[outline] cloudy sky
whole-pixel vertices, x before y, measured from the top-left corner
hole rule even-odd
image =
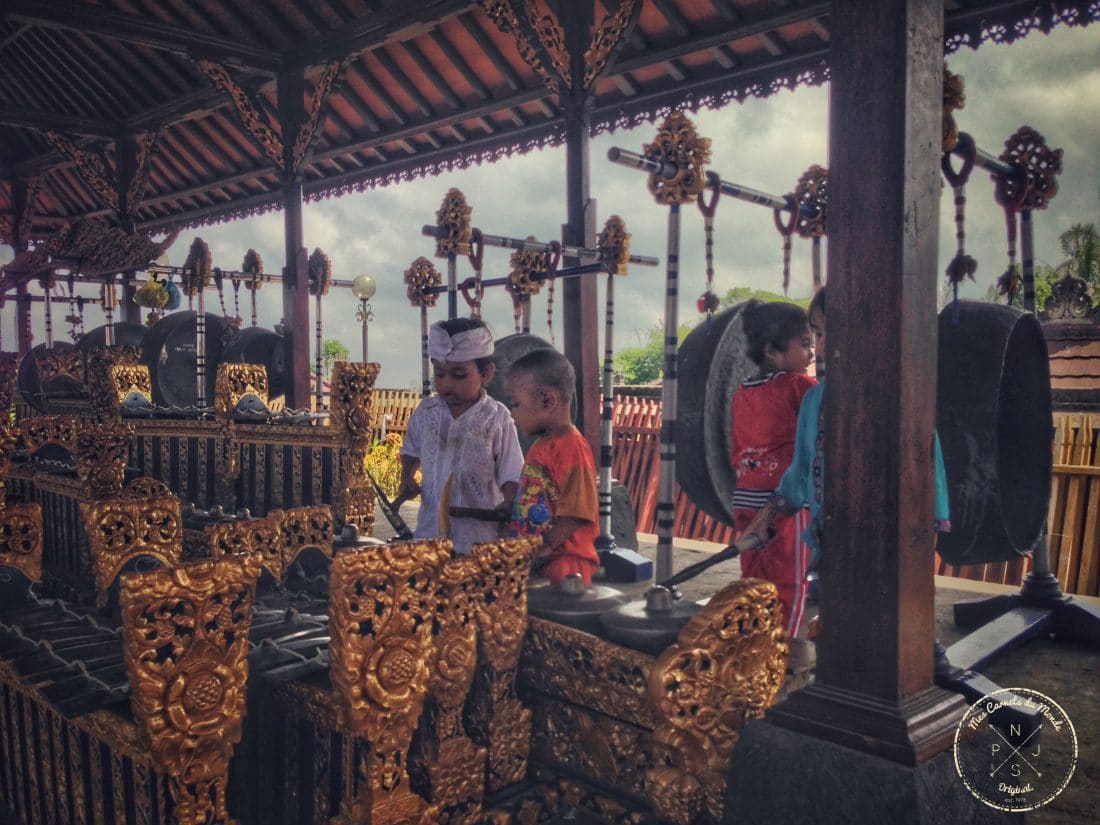
[[[382,363],[380,387],[420,387],[418,312],[406,300],[401,274],[414,258],[433,255],[433,241],[420,235],[420,226],[431,223],[447,189],[457,187],[467,194],[474,226],[492,234],[555,240],[565,219],[564,147],[514,156],[497,163],[305,206],[305,242],[310,251],[318,247],[331,257],[335,277],[349,279],[366,272],[378,281],[370,333],[370,359]],[[966,79],[966,108],[955,115],[961,130],[972,133],[980,148],[999,155],[1005,140],[1023,123],[1038,129],[1052,146],[1064,148],[1064,169],[1053,204],[1034,218],[1037,262],[1055,265],[1062,260],[1056,236],[1074,222],[1100,222],[1100,131],[1095,120],[1100,93],[1100,26],[1087,29],[1060,28],[1048,36],[1034,34],[1014,46],[987,46],[951,56],[948,67]],[[810,164],[827,165],[827,88],[805,88],[693,116],[699,133],[712,139],[712,169],[728,180],[776,194],[788,193]],[[632,236],[632,251],[662,258],[660,269],[636,267],[616,285],[616,345],[635,346],[662,317],[667,210],[649,197],[643,174],[607,162],[607,150],[614,145],[636,151],[654,138],[655,124],[600,137],[592,141],[591,195],[597,200],[598,226],[611,214],[622,215]],[[781,241],[767,209],[723,198],[716,217],[716,292],[740,286],[779,291],[781,283]],[[215,266],[238,270],[247,248],[259,250],[269,271],[278,271],[283,259],[283,217],[277,213],[182,233],[169,254],[171,264],[181,265],[196,233],[211,246]],[[980,262],[971,296],[982,294],[1007,265],[1004,222],[987,175],[975,173],[967,190],[967,249]],[[703,220],[697,209],[683,209],[680,321],[697,319],[695,300],[704,289]],[[341,340],[356,359],[362,354],[355,300],[348,290],[335,290],[323,301],[324,336]],[[511,302],[502,289],[487,293],[483,314],[498,337],[512,333]],[[955,251],[951,190],[945,189],[941,207],[940,264],[937,280]],[[810,282],[809,243],[796,241],[792,258],[791,295],[807,296]],[[271,328],[281,316],[281,293],[274,283],[260,291],[260,325]],[[486,278],[507,274],[509,251],[486,249],[484,272]],[[546,291],[534,299],[532,332],[546,337]],[[14,305],[0,309],[4,349],[14,349]],[[87,330],[104,322],[94,307],[86,312]],[[35,307],[35,342],[44,341],[39,304]],[[555,300],[555,324],[560,348],[560,291]],[[432,321],[446,317],[444,300],[431,313]],[[467,262],[459,262],[459,278],[472,274]],[[10,261],[10,248],[1,248],[0,262]],[[61,338],[67,334],[62,323],[54,324]],[[217,305],[213,293],[206,306]]]

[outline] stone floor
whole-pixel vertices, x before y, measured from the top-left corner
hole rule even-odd
[[[1001,686],[1029,688],[1045,693],[1064,708],[1076,728],[1079,750],[1076,772],[1063,793],[1045,807],[1028,814],[1028,821],[1042,825],[1062,825],[1100,821],[1100,649],[1046,639],[1033,641],[1007,653],[984,669],[983,674]],[[936,577],[935,613],[937,637],[948,647],[966,635],[953,624],[953,606],[956,602],[1013,591],[1006,587],[944,577]],[[739,564],[735,560],[721,563],[681,586],[685,598],[696,600],[713,594],[732,578],[739,576]],[[675,569],[679,570],[721,549],[721,545],[677,539],[675,543]],[[638,552],[655,561],[657,541],[655,536],[640,534]],[[812,676],[808,673],[791,675],[788,688],[801,688]],[[405,504],[400,513],[410,525],[415,525],[416,504]],[[393,535],[390,526],[381,521],[376,528],[378,538],[387,539]],[[638,585],[613,585],[625,591],[640,594],[648,587],[647,583]],[[1100,607],[1100,599],[1086,600]],[[816,605],[811,604],[808,613],[816,612]]]

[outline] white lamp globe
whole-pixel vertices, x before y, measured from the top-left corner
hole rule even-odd
[[[356,277],[353,282],[351,288],[354,295],[359,299],[363,301],[369,300],[375,295],[376,289],[376,284],[375,280],[372,276],[364,274]]]

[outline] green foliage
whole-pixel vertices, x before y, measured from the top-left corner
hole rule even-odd
[[[1035,272],[1036,309],[1041,312],[1044,308],[1047,300],[1051,295],[1053,285],[1061,276],[1058,271],[1048,266],[1038,266]],[[993,283],[988,287],[984,297],[985,301],[996,303],[1005,303],[1005,297],[1000,294],[997,283]],[[1024,310],[1023,293],[1022,283],[1011,304],[1015,309]],[[949,285],[946,291],[947,303],[952,299]],[[1020,267],[1017,263],[1017,270],[1019,273]]]
[[[664,325],[658,322],[648,331],[645,343],[637,347],[627,347],[619,350],[614,359],[614,371],[618,377],[616,382],[631,385],[642,385],[649,384],[661,378],[663,374],[664,334]],[[678,339],[681,343],[693,327],[684,323],[678,330]]]
[[[736,287],[728,290],[721,302],[723,308],[754,298],[766,302],[777,302],[792,303],[807,309],[812,297],[800,298],[794,298],[763,290],[755,290],[749,287]]]
[[[322,345],[322,358],[326,375],[330,375],[332,367],[336,361],[345,361],[349,360],[349,350],[343,343],[335,339],[325,339]]]
[[[404,440],[400,434],[390,432],[383,440],[375,441],[365,460],[366,468],[386,494],[387,498],[391,500],[396,497],[400,485],[401,473],[401,465],[399,452]]]
[[[1058,236],[1062,252],[1068,258],[1056,268],[1060,276],[1070,275],[1079,278],[1087,283],[1096,301],[1100,301],[1100,235],[1093,223],[1073,225]]]

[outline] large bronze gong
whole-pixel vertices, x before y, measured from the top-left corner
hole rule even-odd
[[[940,313],[939,326],[937,427],[944,456],[950,500],[952,531],[939,537],[940,556],[952,565],[976,564],[1014,559],[1030,550],[1045,523],[1051,491],[1052,455],[1052,412],[1048,354],[1041,326],[1035,316],[993,303],[960,301],[956,324],[950,305]]]
[[[185,407],[194,405],[196,401],[196,373],[197,355],[196,338],[197,314],[192,311],[182,311],[166,315],[149,329],[144,343],[142,361],[149,368],[155,401],[158,405]],[[208,405],[213,403],[216,374],[223,347],[231,331],[223,317],[207,313],[205,318],[206,398]]]
[[[126,322],[115,322],[113,326],[113,334],[115,345],[130,351],[139,356],[148,330],[145,325]],[[106,346],[107,334],[107,325],[101,325],[82,335],[76,344],[76,349],[82,353],[86,359],[91,355]]]
[[[70,400],[84,396],[86,392],[82,360],[69,357],[75,350],[74,345],[64,341],[55,341],[51,348],[44,344],[36,345],[20,362],[17,375],[17,386],[24,401],[40,412],[48,412],[48,399]],[[76,374],[68,370],[72,366],[77,366]]]
[[[746,303],[738,303],[694,328],[680,345],[678,357],[679,374],[676,432],[676,479],[683,491],[697,507],[720,522],[733,526],[732,498],[736,483],[736,474],[731,465],[732,399],[737,388],[757,370],[756,366],[748,357],[742,315]]]
[[[222,361],[226,363],[246,363],[263,365],[267,373],[269,392],[269,397],[274,398],[284,394],[286,373],[283,343],[283,336],[271,330],[260,327],[249,327],[242,330],[223,350]]]

